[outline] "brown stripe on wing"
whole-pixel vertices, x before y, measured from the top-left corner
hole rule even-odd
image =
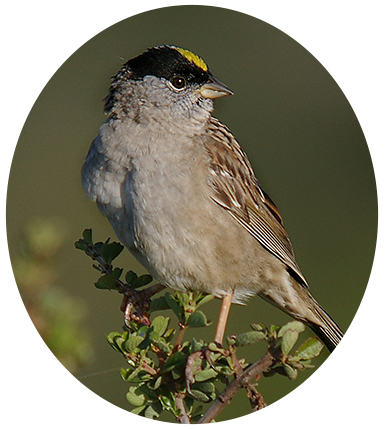
[[[247,157],[236,140],[228,129],[213,117],[209,129],[211,138],[204,143],[210,158],[211,175],[209,181],[213,190],[212,199],[219,205],[228,211],[231,216],[236,220],[255,238],[259,241],[261,245],[284,263],[289,269],[290,274],[303,286],[307,288],[307,283],[296,262],[292,246],[282,222],[282,218],[273,202],[259,185]]]

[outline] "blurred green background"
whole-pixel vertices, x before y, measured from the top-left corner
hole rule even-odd
[[[69,309],[81,315],[71,335],[86,337],[87,347],[92,346],[93,353],[80,354],[76,365],[67,365],[83,383],[103,398],[125,409],[130,408],[124,396],[129,386],[120,379],[119,370],[124,364],[120,356],[109,347],[104,336],[111,331],[120,331],[123,323],[119,308],[120,298],[117,294],[95,289],[92,284],[98,277],[85,256],[73,247],[84,228],[93,227],[95,239],[115,238],[112,229],[93,204],[87,201],[80,184],[80,169],[89,146],[104,119],[102,99],[106,96],[111,78],[124,61],[153,45],[174,44],[191,50],[204,58],[215,75],[232,89],[235,95],[216,102],[215,115],[231,129],[248,155],[260,182],[279,208],[295,249],[297,260],[310,285],[311,292],[343,328],[347,329],[361,301],[370,273],[375,247],[377,223],[377,206],[374,173],[365,139],[355,114],[335,81],[312,55],[286,34],[258,19],[226,9],[197,6],[182,6],[155,10],[124,20],[100,33],[75,52],[52,77],[38,98],[25,124],[16,149],[9,182],[7,215],[9,248],[14,269],[25,268],[25,258],[33,259],[25,233],[38,224],[59,225],[52,245],[55,250],[48,263],[55,274],[48,283],[61,291],[51,303],[63,302],[63,292]],[[245,332],[253,322],[283,324],[290,318],[258,298],[252,298],[246,307],[233,306],[227,333]],[[261,380],[260,390],[268,404],[278,400],[306,379],[306,372],[293,383],[280,376]],[[220,421],[249,413],[249,403],[240,392],[220,416]],[[142,273],[146,271],[125,251],[117,261],[117,265]],[[24,277],[16,276],[26,307],[34,292],[34,286],[24,289]],[[262,346],[242,350],[247,359],[256,360],[263,352]],[[220,304],[216,299],[204,309],[212,320],[216,319]],[[195,336],[213,337],[215,327],[193,332]],[[325,350],[317,365],[329,354]]]

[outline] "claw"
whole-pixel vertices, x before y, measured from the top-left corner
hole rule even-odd
[[[205,348],[203,352],[205,358],[209,364],[211,368],[217,371],[217,370],[211,358],[211,355],[212,351],[211,351],[207,348]]]
[[[195,381],[193,368],[195,359],[204,357],[202,350],[195,352],[188,356],[186,363],[185,373],[186,385],[187,392],[192,396],[193,396],[192,392],[191,391],[191,386]]]
[[[196,359],[204,359],[207,361],[211,368],[218,372],[211,357],[212,352],[208,347],[204,347],[200,350],[195,352],[188,356],[186,363],[185,372],[185,376],[187,392],[192,396],[194,396],[191,391],[191,385],[195,383],[194,372],[197,368],[194,368],[194,364]],[[221,354],[225,355],[225,349],[222,349],[223,353]]]

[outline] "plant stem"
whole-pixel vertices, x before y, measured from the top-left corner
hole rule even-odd
[[[175,396],[175,400],[176,408],[181,411],[180,412],[178,419],[181,424],[190,424],[190,419],[186,411],[184,403],[184,398],[180,393],[176,393]]]
[[[268,372],[273,364],[275,360],[272,354],[268,351],[263,358],[250,366],[238,377],[233,380],[229,385],[218,397],[198,422],[198,424],[209,423],[229,404],[237,391],[244,387],[247,387],[251,381],[258,375],[264,372]]]
[[[184,334],[186,330],[186,328],[184,325],[180,325],[179,328],[179,330],[176,337],[174,341],[173,349],[176,350],[177,350],[180,345],[181,345]]]

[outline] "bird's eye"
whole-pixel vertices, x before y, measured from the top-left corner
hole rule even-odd
[[[174,76],[171,81],[171,83],[175,89],[181,90],[182,89],[186,86],[186,81],[184,77],[180,76]]]

